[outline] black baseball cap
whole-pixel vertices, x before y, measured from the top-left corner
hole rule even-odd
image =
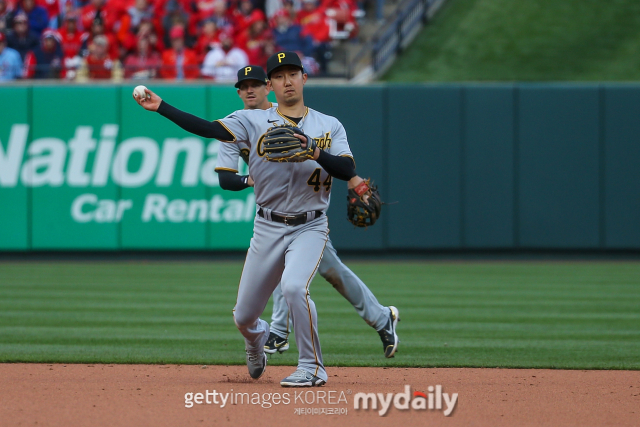
[[[267,83],[267,76],[264,70],[261,66],[255,65],[248,65],[238,70],[237,75],[238,80],[235,85],[236,89],[240,87],[240,83],[245,80],[256,80],[262,82]]]
[[[301,61],[297,53],[289,51],[284,51],[273,54],[268,60],[267,63],[267,75],[269,79],[273,71],[280,66],[289,65],[297,67],[301,69],[304,74],[304,69],[302,65]]]

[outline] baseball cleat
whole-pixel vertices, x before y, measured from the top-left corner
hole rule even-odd
[[[393,306],[389,306],[390,312],[390,316],[389,320],[384,328],[378,331],[383,345],[383,350],[386,358],[392,358],[396,352],[399,341],[396,331],[397,324],[400,319],[399,316],[399,312],[397,308]]]
[[[294,373],[280,382],[281,386],[286,387],[312,387],[316,386],[318,387],[326,384],[326,381],[302,369],[297,369]]]
[[[246,351],[246,355],[247,365],[250,376],[254,379],[259,379],[266,370],[267,361],[267,357],[264,351],[254,352]]]
[[[282,353],[289,349],[289,344],[287,339],[281,337],[275,333],[271,332],[267,341],[264,346],[264,350],[266,353],[273,354],[277,352]]]

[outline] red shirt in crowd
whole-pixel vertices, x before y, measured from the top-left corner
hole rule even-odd
[[[208,51],[212,49],[215,44],[219,42],[219,32],[217,31],[212,35],[208,35],[203,33],[198,39],[194,47],[194,51],[196,52],[199,63],[202,63]]]
[[[154,51],[145,56],[142,56],[138,54],[130,54],[126,59],[124,64],[125,72],[125,78],[152,78],[157,77],[158,71],[161,67],[163,61],[158,53]]]
[[[163,52],[162,59],[162,67],[160,71],[161,77],[165,79],[176,79],[178,75],[177,64],[179,54],[173,49],[168,49]],[[184,48],[182,51],[183,60],[182,61],[182,66],[183,74],[185,79],[194,79],[199,77],[200,73],[200,68],[196,53],[190,49]]]
[[[78,31],[72,33],[68,32],[66,28],[61,28],[58,32],[60,36],[62,50],[65,58],[73,57],[79,54],[82,46],[83,40],[87,38],[89,34]]]
[[[325,15],[325,9],[319,8],[314,11],[308,12],[302,10],[298,12],[297,19],[302,28],[302,36],[310,36],[315,41],[321,43],[328,42],[330,39],[330,28]]]
[[[89,77],[92,79],[110,79],[112,76],[112,70],[114,62],[109,56],[99,57],[90,54],[86,59],[86,61],[89,73]]]

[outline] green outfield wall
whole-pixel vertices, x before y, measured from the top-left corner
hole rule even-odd
[[[362,87],[307,86],[304,97],[308,106],[339,118],[345,126],[360,175],[373,177],[386,201],[399,203],[384,207],[381,222],[367,229],[356,229],[346,221],[346,183],[336,181],[329,211],[331,238],[340,249],[496,249],[500,248],[577,249],[640,249],[640,85],[594,84],[470,84],[462,85],[385,85]],[[253,191],[227,192],[220,189],[214,168],[220,142],[192,136],[157,114],[144,111],[131,98],[132,86],[0,86],[0,251],[59,250],[231,250],[248,248],[255,210]],[[233,87],[152,85],[153,89],[171,104],[212,121],[242,107]]]

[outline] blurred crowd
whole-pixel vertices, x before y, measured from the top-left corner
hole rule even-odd
[[[357,19],[363,13],[357,0],[22,0],[0,0],[0,80],[56,78],[71,80],[104,79],[190,79],[203,78],[226,82],[235,81],[237,69],[249,64],[265,66],[267,58],[279,50],[297,51],[308,73],[315,74],[324,72],[332,41],[354,37],[358,32]]]

